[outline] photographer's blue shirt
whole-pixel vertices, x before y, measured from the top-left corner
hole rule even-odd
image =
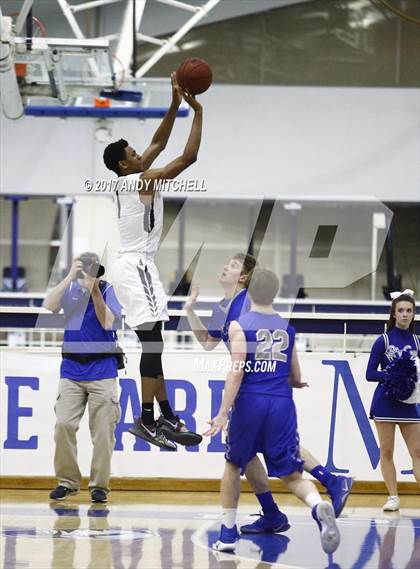
[[[85,355],[112,352],[116,345],[116,334],[114,330],[105,330],[100,323],[96,315],[94,304],[89,292],[76,281],[72,281],[62,297],[61,304],[64,313],[65,325],[63,348],[63,352]],[[113,355],[82,363],[63,356],[60,372],[61,377],[78,381],[87,380],[98,380],[116,377],[118,373],[117,368],[117,358]],[[100,281],[100,287],[104,301],[115,317],[113,327],[117,329],[121,316],[121,307],[116,297],[113,287],[108,282]]]

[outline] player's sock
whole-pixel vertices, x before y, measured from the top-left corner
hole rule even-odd
[[[255,494],[260,504],[263,511],[264,515],[269,517],[275,515],[279,511],[278,507],[273,498],[272,493],[270,491],[260,494]]]
[[[328,487],[328,484],[333,481],[336,477],[329,470],[324,467],[318,464],[315,468],[310,471],[310,474],[321,483],[324,487]]]
[[[226,528],[230,529],[234,527],[236,523],[237,508],[223,508],[222,517],[222,523]]]
[[[143,403],[142,406],[142,414],[141,418],[142,422],[146,425],[152,425],[154,422],[154,412],[153,403]]]
[[[320,503],[322,502],[322,499],[318,492],[312,492],[307,495],[305,499],[305,503],[312,509]]]
[[[171,407],[168,401],[169,400],[159,401],[159,406],[161,411],[163,415],[166,419],[170,420],[175,418],[175,416],[172,411]]]

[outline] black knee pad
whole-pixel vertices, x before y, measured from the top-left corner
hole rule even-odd
[[[141,377],[145,377],[158,378],[163,376],[162,359],[162,355],[154,353],[145,353],[143,352],[140,359],[140,373]]]
[[[158,322],[150,329],[144,329],[151,326],[147,325],[135,330],[135,331],[142,345],[142,353],[140,361],[140,373],[141,377],[148,377],[157,378],[163,375],[162,361],[163,343],[162,334],[161,330],[162,326],[162,322]]]

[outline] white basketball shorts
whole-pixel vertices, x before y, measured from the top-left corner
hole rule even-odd
[[[153,261],[148,260],[137,254],[130,253],[119,256],[114,263],[111,269],[110,280],[114,288],[117,297],[124,310],[128,326],[134,328],[147,322],[164,321],[169,320],[167,308],[167,298],[156,266]]]

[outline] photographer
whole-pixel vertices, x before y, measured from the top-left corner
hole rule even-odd
[[[104,269],[95,253],[84,253],[75,259],[68,275],[45,297],[43,307],[52,311],[64,310],[65,327],[60,378],[55,410],[57,420],[55,428],[55,450],[54,465],[59,484],[49,495],[52,500],[62,500],[79,492],[82,475],[78,467],[76,434],[87,404],[89,412],[89,424],[93,448],[89,486],[92,502],[106,502],[110,475],[111,459],[115,441],[114,430],[120,416],[116,379],[119,360],[115,329],[121,317],[121,307],[117,300],[112,285],[98,278],[104,274]]]

